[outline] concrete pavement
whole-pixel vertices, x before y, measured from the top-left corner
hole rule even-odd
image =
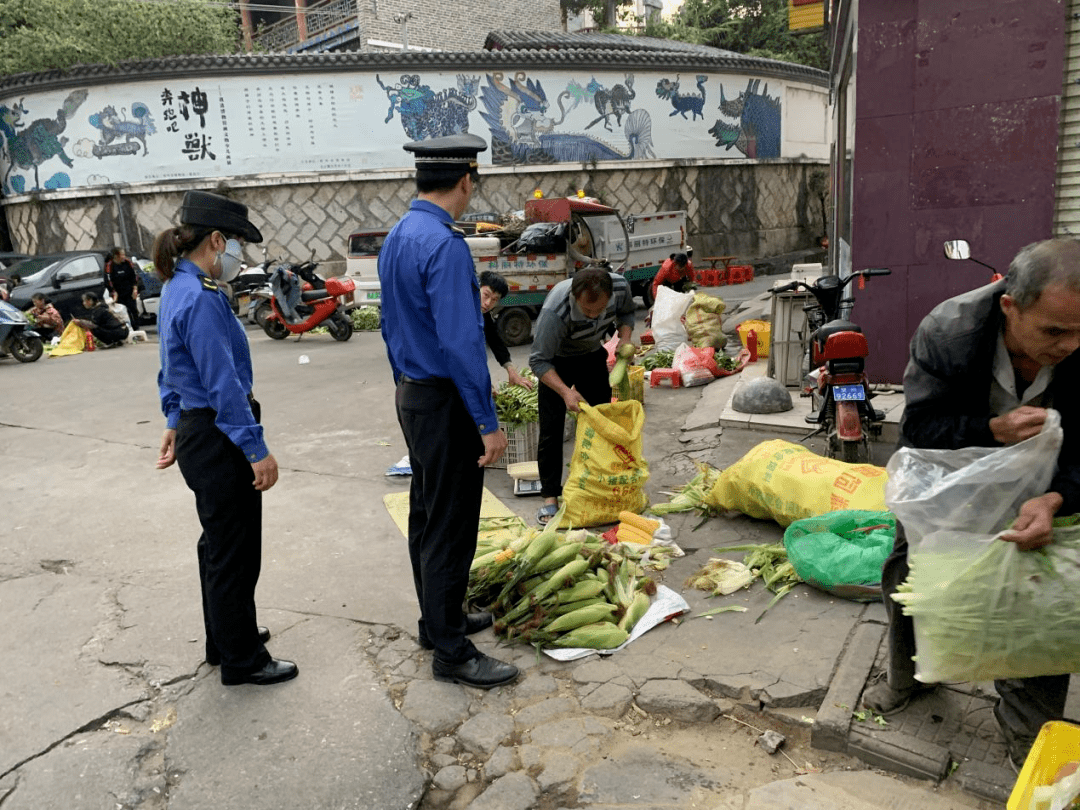
[[[0,545],[0,590],[6,658],[0,685],[0,801],[6,810],[29,808],[461,808],[653,808],[864,807],[858,796],[888,797],[873,806],[933,808],[990,807],[949,776],[940,786],[878,774],[851,757],[851,711],[874,662],[884,617],[881,606],[846,602],[801,586],[754,623],[770,596],[758,586],[735,597],[749,612],[658,626],[618,655],[563,664],[497,642],[489,630],[477,636],[481,649],[521,665],[524,675],[514,686],[481,692],[430,680],[430,656],[415,645],[416,612],[404,540],[382,504],[382,495],[408,486],[382,473],[403,454],[382,343],[377,333],[358,333],[345,345],[319,335],[276,343],[251,329],[257,396],[263,404],[269,444],[283,470],[280,483],[264,499],[264,556],[258,596],[261,621],[272,629],[271,653],[300,663],[300,678],[275,687],[224,687],[203,660],[194,546],[199,530],[191,497],[177,472],[152,469],[162,426],[156,400],[157,345],[150,343],[22,366],[1,359],[0,438],[6,525]],[[649,389],[646,398],[650,496],[659,502],[695,474],[695,460],[725,467],[768,436],[720,423],[738,375],[698,389]],[[697,517],[677,514],[670,520],[687,555],[664,573],[663,582],[680,592],[685,577],[723,545],[779,540],[779,526],[737,515],[712,519],[695,531]],[[509,476],[492,471],[487,488],[531,523],[538,499],[513,497]],[[752,727],[782,730],[794,763],[756,748]],[[718,604],[698,592],[684,591],[694,614]],[[524,365],[527,346],[511,352]]]

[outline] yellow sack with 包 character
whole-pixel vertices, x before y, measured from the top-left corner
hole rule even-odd
[[[759,444],[722,472],[705,500],[711,505],[723,510],[736,510],[757,519],[772,519],[784,528],[796,520],[842,510],[885,511],[884,490],[888,476],[885,468],[867,464],[851,464],[818,455],[800,445],[777,439]]]
[[[618,522],[620,511],[642,512],[649,503],[644,488],[649,476],[648,466],[643,457],[642,436],[645,418],[643,405],[635,399],[591,407],[583,402],[577,418],[576,440],[567,481],[563,488],[564,514],[561,527],[586,527]]]

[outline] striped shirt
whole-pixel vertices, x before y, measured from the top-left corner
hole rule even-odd
[[[633,328],[635,307],[630,284],[623,276],[612,273],[613,293],[602,316],[595,319],[588,318],[581,312],[571,294],[572,279],[567,279],[557,284],[547,295],[536,323],[529,364],[538,379],[554,367],[554,357],[578,356],[597,351],[614,330],[623,325]]]

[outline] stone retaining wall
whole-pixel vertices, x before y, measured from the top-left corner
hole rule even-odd
[[[813,173],[829,169],[819,161],[728,161],[675,163],[666,161],[578,169],[489,169],[483,176],[470,210],[506,212],[520,209],[538,187],[549,197],[575,193],[578,188],[627,214],[659,210],[687,210],[689,243],[694,246],[696,257],[731,254],[748,261],[814,247],[821,232],[821,204],[809,190]],[[410,173],[323,175],[314,183],[309,176],[249,177],[221,182],[217,189],[249,205],[263,233],[270,257],[300,260],[315,256],[328,276],[343,272],[347,237],[355,229],[390,227],[407,208],[416,191]],[[155,235],[173,223],[184,191],[200,186],[169,185],[115,190],[54,192],[46,203],[33,197],[4,205],[14,250],[35,253],[125,245],[132,255],[149,257]],[[248,248],[248,260],[258,261],[258,249]]]

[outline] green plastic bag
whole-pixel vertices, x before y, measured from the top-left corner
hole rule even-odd
[[[881,572],[884,561],[892,551],[896,532],[896,517],[888,511],[842,510],[793,521],[784,532],[784,544],[790,561],[801,578],[810,584],[839,597],[860,601],[881,600]]]

